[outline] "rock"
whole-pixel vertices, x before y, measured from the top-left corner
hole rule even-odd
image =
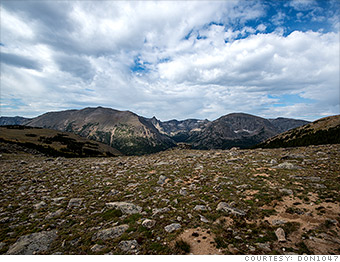
[[[288,162],[283,162],[285,163],[282,163],[278,165],[273,167],[273,168],[286,169],[292,170],[295,169],[300,169],[302,168],[298,166]]]
[[[293,195],[293,191],[290,189],[282,188],[284,189],[279,189],[280,192],[288,195]]]
[[[290,176],[290,178],[301,180],[308,180],[312,182],[318,182],[322,179],[319,177],[310,177],[294,176]]]
[[[125,202],[109,202],[111,203],[106,203],[106,205],[107,207],[121,210],[123,214],[132,214],[141,213],[142,211],[142,207],[139,206],[131,203]]]
[[[275,165],[278,163],[277,160],[273,159],[271,159],[270,164]]]
[[[255,252],[256,250],[256,248],[252,246],[250,246],[248,247],[251,252]]]
[[[125,225],[116,226],[111,228],[100,230],[93,235],[92,240],[92,241],[99,240],[104,240],[113,239],[118,237],[122,235],[129,227],[128,225],[124,224]]]
[[[80,207],[83,201],[83,198],[74,198],[70,199],[70,200],[68,204],[68,208]]]
[[[198,216],[200,216],[200,220],[205,223],[211,222],[208,220],[208,219],[201,215]]]
[[[162,175],[160,175],[159,180],[158,179],[157,184],[162,185],[166,183],[168,179],[166,176]]]
[[[236,254],[240,253],[239,252],[239,248],[238,250],[233,244],[229,244],[228,247],[229,252],[230,252],[235,255]]]
[[[270,244],[268,243],[256,243],[257,247],[261,250],[266,252],[270,252],[272,251],[270,247]]]
[[[9,249],[6,254],[9,255],[30,255],[45,251],[47,251],[52,243],[57,237],[56,231],[52,231],[44,231],[36,233],[25,235],[20,237],[14,244],[9,247]]]
[[[44,218],[46,219],[50,219],[61,215],[64,211],[64,209],[58,209],[57,211],[48,213],[48,215]]]
[[[181,222],[179,221],[182,221],[182,217],[181,216],[177,216],[176,220],[177,218],[177,221]]]
[[[150,229],[151,228],[156,224],[156,221],[154,220],[146,219],[142,222],[142,226]]]
[[[163,207],[165,208],[156,208],[152,209],[153,215],[153,216],[159,213],[169,212],[171,210],[167,207]]]
[[[113,189],[106,195],[110,196],[114,196],[120,193],[121,192],[115,189]]]
[[[57,197],[59,198],[54,198],[50,199],[53,201],[53,204],[59,205],[62,203],[59,203],[67,197]]]
[[[129,240],[125,241],[121,241],[118,245],[118,246],[122,251],[129,252],[136,252],[139,246],[138,242],[135,240]]]
[[[327,187],[323,184],[314,184],[314,187],[317,188],[322,189],[326,189]]]
[[[232,214],[243,216],[246,214],[245,212],[239,209],[232,207],[226,203],[224,202],[220,202],[217,207],[216,210],[217,211],[221,210]]]
[[[196,205],[194,208],[195,211],[207,211],[207,207],[203,205]]]
[[[44,207],[48,205],[43,201],[42,201],[38,203],[33,205],[33,206],[35,209],[39,209]]]
[[[2,242],[1,242],[0,243],[0,251],[6,244]]]
[[[180,195],[186,196],[187,195],[187,191],[186,188],[181,188],[179,194],[180,192]]]
[[[106,247],[107,246],[96,244],[95,245],[91,247],[91,251],[94,252],[99,252],[105,249]]]
[[[271,224],[272,222],[272,225],[281,225],[286,223],[286,221],[284,220],[272,220]]]
[[[171,224],[164,227],[164,228],[166,232],[170,233],[181,228],[181,225],[178,223],[173,223]]]
[[[278,228],[275,232],[276,237],[277,237],[279,242],[286,242],[285,233],[283,229],[282,228]]]

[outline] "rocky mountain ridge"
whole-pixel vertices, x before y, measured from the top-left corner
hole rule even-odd
[[[336,115],[334,116],[326,117],[313,122],[303,126],[290,130],[278,135],[271,138],[256,146],[258,147],[269,148],[285,147],[306,146],[312,145],[331,144],[340,144],[340,115]]]
[[[146,118],[129,111],[120,111],[108,108],[99,107],[95,108],[86,108],[79,110],[70,110],[46,113],[33,119],[21,119],[22,123],[29,126],[47,128],[74,133],[81,136],[107,144],[117,149],[121,152],[128,155],[137,155],[158,152],[173,147],[179,142],[189,143],[194,149],[226,149],[234,147],[248,148],[291,128],[308,123],[307,121],[281,118],[268,120],[260,117],[242,113],[235,113],[223,116],[213,121],[194,119],[161,121],[155,118]],[[0,118],[0,125],[14,122],[7,118]]]

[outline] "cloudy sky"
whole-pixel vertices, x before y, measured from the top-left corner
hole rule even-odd
[[[162,1],[28,1],[2,0],[1,5],[1,115],[33,117],[46,112],[97,106],[111,107],[120,110],[129,110],[146,117],[156,116],[160,120],[196,118],[213,120],[230,112],[243,112],[269,118],[281,116],[311,120],[339,113],[339,1],[314,0],[268,1]]]

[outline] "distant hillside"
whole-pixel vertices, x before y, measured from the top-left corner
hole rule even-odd
[[[127,155],[137,155],[156,152],[163,150],[175,145],[174,141],[161,133],[146,119],[135,114],[129,111],[120,111],[108,108],[99,107],[95,108],[87,108],[80,110],[71,110],[47,113],[33,119],[27,123],[27,125],[37,127],[49,128],[68,132],[72,132],[81,136],[107,144],[117,149],[121,152]]]
[[[280,133],[305,125],[311,122],[309,122],[309,121],[286,118],[278,117],[280,118],[272,119],[268,119],[276,128]]]
[[[50,129],[36,128],[25,126],[4,126],[0,128],[0,142],[4,144],[15,144],[20,146],[38,151],[47,155],[54,156],[76,157],[103,156],[115,156],[122,155],[119,151],[107,145],[95,141],[91,141],[71,133],[62,132]],[[6,150],[2,149],[2,153],[6,153]],[[2,148],[6,148],[3,144]]]
[[[111,146],[126,155],[139,155],[158,152],[176,146],[176,143],[183,142],[191,145],[192,148],[201,149],[228,149],[233,147],[248,148],[260,143],[273,136],[293,128],[307,124],[307,121],[284,118],[270,119],[266,119],[248,114],[240,113],[236,113],[225,115],[213,121],[194,119],[161,121],[155,118],[146,118],[129,111],[120,111],[109,108],[98,107],[96,108],[86,108],[79,110],[70,110],[55,112],[49,112],[32,119],[3,117],[2,124],[24,124],[28,126],[45,128],[74,133],[86,138],[104,143]]]
[[[26,118],[18,116],[14,117],[0,117],[0,126],[13,125],[25,125],[28,121],[32,120],[30,118]]]
[[[340,115],[336,115],[320,119],[316,121],[306,125],[291,130],[271,138],[260,144],[256,147],[267,148],[287,147],[304,146],[313,145],[332,144],[336,144],[340,143]]]
[[[259,117],[242,113],[232,113],[234,114],[229,114],[209,123],[202,131],[189,139],[195,149],[227,149],[234,147],[247,148],[275,135],[278,133],[277,129],[271,124],[269,120]]]
[[[180,121],[176,120],[172,120],[161,122],[163,121],[158,120],[154,117],[150,119],[149,119],[153,125],[157,128],[159,132],[167,135],[177,142],[184,142],[188,140],[191,136],[197,133],[202,131],[207,125],[210,121],[206,119],[207,120],[189,119]]]

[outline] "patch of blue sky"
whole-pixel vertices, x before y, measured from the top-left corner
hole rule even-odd
[[[299,94],[285,94],[283,95],[278,96],[274,95],[268,95],[267,97],[271,99],[274,99],[279,100],[271,105],[274,107],[283,107],[301,103],[306,104],[311,104],[316,102],[316,101],[312,99],[306,98],[301,97]]]
[[[136,56],[134,60],[134,63],[130,68],[131,71],[137,73],[147,73],[149,71],[148,66],[149,65],[151,65],[151,63],[143,61],[140,56]]]
[[[22,99],[18,98],[2,98],[1,101],[1,108],[12,109],[18,109],[22,106],[26,106],[27,104],[22,101]]]

